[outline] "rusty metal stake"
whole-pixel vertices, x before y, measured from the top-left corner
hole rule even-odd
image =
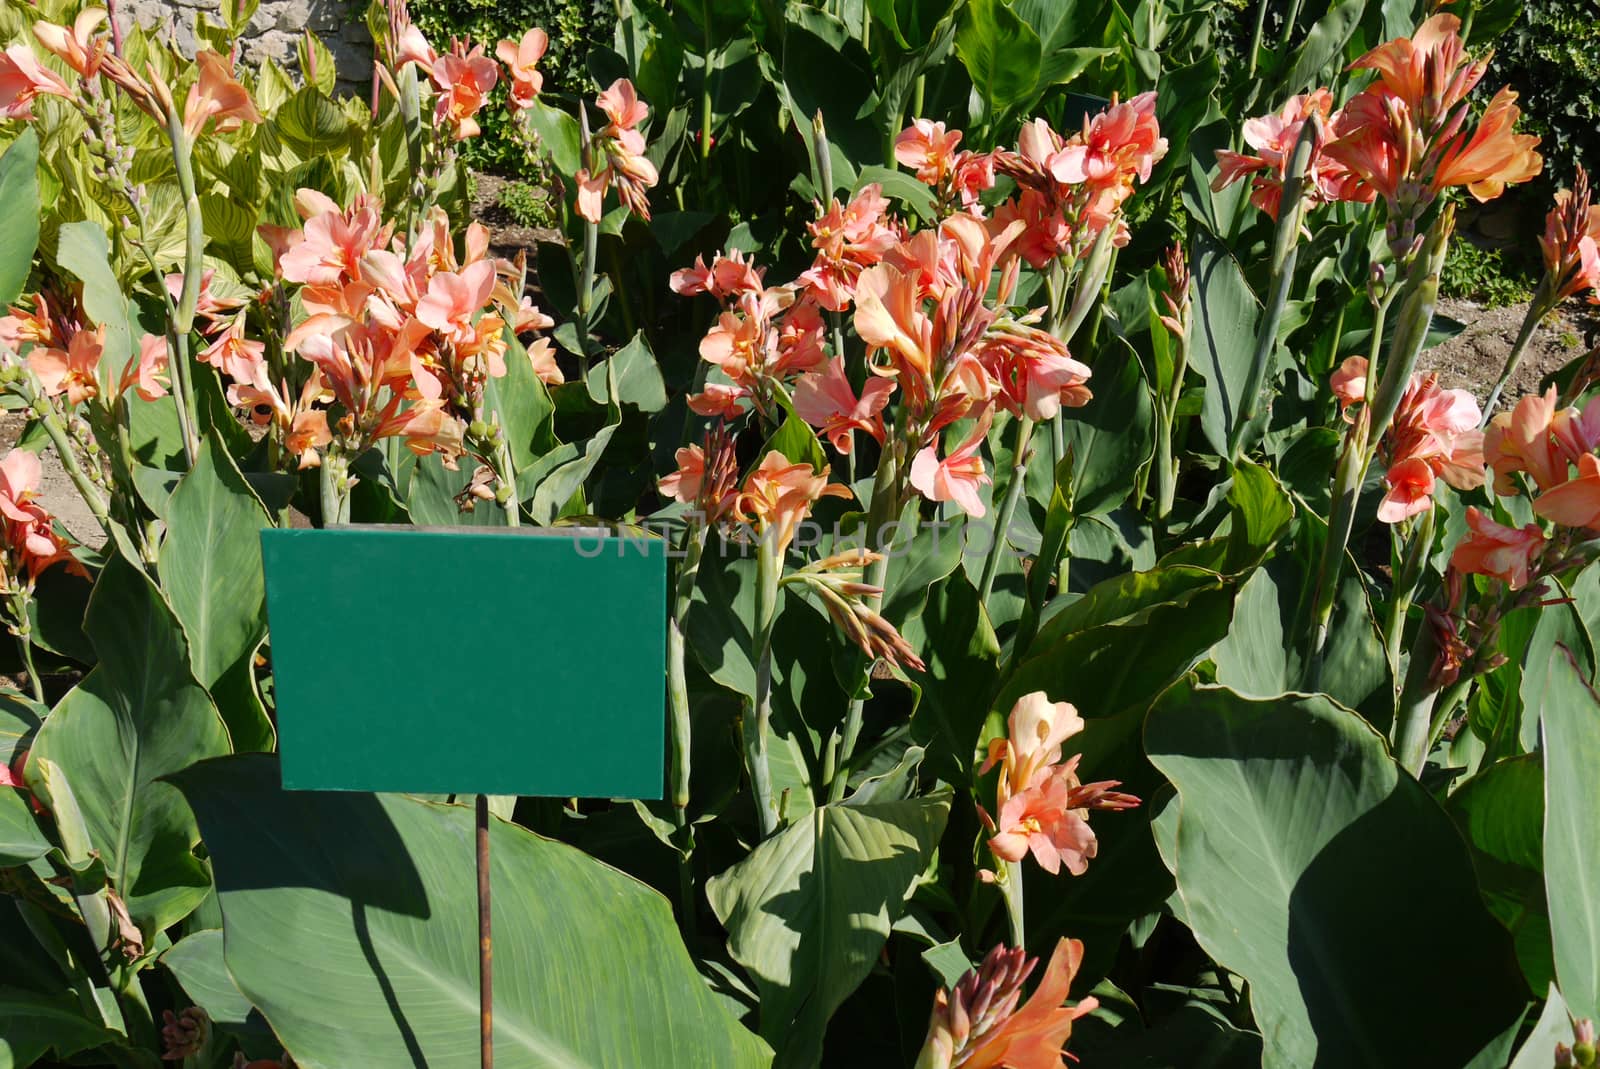
[[[491,912],[489,834],[489,812],[487,795],[478,794],[475,805],[480,997],[480,1069],[493,1069],[493,1021]]]

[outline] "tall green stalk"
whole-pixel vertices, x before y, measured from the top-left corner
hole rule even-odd
[[[1505,387],[1519,366],[1525,351],[1539,323],[1552,307],[1549,295],[1549,278],[1542,279],[1536,289],[1511,350],[1500,374],[1483,406],[1481,427],[1487,427]]]
[[[778,826],[778,811],[772,788],[768,748],[772,702],[772,641],[782,565],[782,553],[769,536],[760,540],[757,555],[757,583],[755,605],[756,688],[753,715],[745,719],[744,736],[747,769],[754,795],[761,837],[765,839],[774,833]]]
[[[991,592],[999,561],[1005,548],[1008,529],[1024,488],[1029,460],[1032,454],[1031,442],[1035,421],[1024,414],[1019,419],[1013,454],[1013,463],[1004,499],[996,515],[992,538],[981,574],[978,592],[979,602],[986,603]]]
[[[693,918],[692,874],[689,865],[692,843],[688,813],[690,790],[692,733],[686,669],[685,627],[706,539],[706,528],[701,524],[691,522],[684,532],[675,579],[673,609],[668,623],[667,654],[670,741],[669,764],[669,787],[679,864],[679,896],[684,926],[688,926]]]
[[[193,142],[184,128],[178,108],[168,109],[166,128],[185,214],[185,256],[182,288],[177,301],[169,336],[173,349],[169,362],[174,396],[188,463],[192,468],[198,456],[198,421],[190,359],[190,338],[204,272],[203,256],[205,241],[203,217],[197,195],[193,166]]]
[[[1267,375],[1276,347],[1278,330],[1294,275],[1304,203],[1302,194],[1305,176],[1319,135],[1316,120],[1304,121],[1285,176],[1272,251],[1268,298],[1259,323],[1250,365],[1241,397],[1241,407],[1229,438],[1229,460],[1236,464],[1241,457],[1249,427],[1257,416]]]

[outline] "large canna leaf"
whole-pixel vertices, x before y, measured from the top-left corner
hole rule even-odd
[[[478,1065],[477,923],[471,810],[404,797],[351,793],[283,792],[274,758],[246,755],[198,764],[175,778],[197,813],[214,865],[224,924],[226,969],[304,1069],[426,1065],[434,1069],[469,1069]],[[495,1056],[501,1069],[763,1067],[770,1057],[763,1044],[728,1015],[695,972],[664,900],[655,892],[572,848],[492,819]]]
[[[1260,306],[1237,262],[1224,246],[1204,230],[1196,230],[1192,257],[1194,320],[1191,336],[1191,366],[1206,382],[1200,421],[1206,440],[1219,455],[1227,451],[1227,437],[1243,406],[1245,386],[1248,379]]]
[[[729,952],[751,973],[761,993],[761,1031],[778,1050],[777,1066],[815,1066],[820,1058],[828,1019],[868,974],[942,833],[949,809],[948,794],[858,806],[849,802],[822,806],[758,846],[749,857],[710,881],[706,890],[714,911],[729,932]]]
[[[53,709],[38,734],[27,768],[32,785],[46,761],[59,768],[75,797],[91,844],[104,862],[109,879],[147,935],[184,918],[206,895],[210,882],[205,866],[192,852],[198,837],[193,818],[177,791],[159,779],[200,759],[228,752],[227,733],[204,689],[192,677],[183,631],[160,592],[139,569],[116,554],[104,568],[89,603],[86,626],[101,663]]]
[[[1526,996],[1505,932],[1483,908],[1464,846],[1442,809],[1391,758],[1381,737],[1358,716],[1320,695],[1291,695],[1255,702],[1222,687],[1202,686],[1172,696],[1151,712],[1146,725],[1146,750],[1179,791],[1175,841],[1165,848],[1189,926],[1212,959],[1248,980],[1253,1012],[1265,1042],[1263,1066],[1400,1065],[1457,1069],[1505,1032],[1521,1014]]]
[[[215,435],[206,438],[195,465],[177,484],[167,509],[168,534],[161,551],[161,583],[187,635],[191,663],[197,680],[215,694],[223,676],[247,666],[266,632],[265,599],[259,532],[271,524],[268,514]],[[273,731],[256,705],[249,700],[222,709],[236,751],[270,749]]]
[[[1558,647],[1548,655],[1549,697],[1543,711],[1543,748],[1545,767],[1544,875],[1551,922],[1557,980],[1572,1016],[1579,1018],[1600,1018],[1600,868],[1600,790],[1596,790],[1595,775],[1600,766],[1600,700],[1565,649]]]
[[[93,323],[105,327],[105,341],[101,359],[102,379],[119,375],[125,362],[142,336],[135,311],[113,271],[110,261],[110,245],[105,230],[97,223],[85,221],[65,224],[59,229],[57,259],[61,267],[83,284],[82,300],[85,312]]]
[[[37,180],[38,150],[37,133],[29,125],[0,158],[0,308],[17,300],[28,278],[39,237],[40,210]]]
[[[1039,81],[1042,58],[1042,47],[1039,35],[1002,0],[969,0],[963,12],[955,37],[955,47],[985,105],[985,119],[992,124],[1007,110],[1030,100]]]

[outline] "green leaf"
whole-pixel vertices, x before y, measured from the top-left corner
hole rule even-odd
[[[271,1033],[265,1021],[239,989],[228,972],[224,958],[224,932],[219,929],[202,929],[182,938],[161,956],[161,961],[177,978],[189,1000],[204,1010],[214,1024],[232,1032],[270,1037]]]
[[[969,778],[989,700],[997,681],[1000,645],[975,588],[961,571],[956,571],[930,589],[926,607],[902,629],[905,639],[925,661],[926,672],[908,674],[921,689],[921,698],[910,723],[913,738],[928,749],[927,766],[938,776],[950,782],[965,782]]]
[[[1136,355],[1126,343],[1109,346],[1103,353],[1092,379],[1093,397],[1083,408],[1063,409],[1065,447],[1073,462],[1071,503],[1074,516],[1100,515],[1111,511],[1130,495],[1137,471],[1149,461],[1154,447],[1154,408]],[[1121,366],[1113,366],[1118,357]]]
[[[161,550],[161,582],[187,637],[195,678],[209,690],[214,690],[223,676],[251,658],[266,633],[265,592],[261,563],[260,530],[271,526],[271,519],[215,435],[207,435],[194,467],[177,483],[167,511],[168,533]],[[271,741],[260,737],[258,719],[251,717],[228,722],[236,750],[254,749]]]
[[[1508,1069],[1547,1069],[1554,1064],[1554,1051],[1557,1043],[1572,1044],[1572,1025],[1560,991],[1552,983],[1548,988],[1547,1000],[1542,1011]]]
[[[1369,0],[1344,0],[1330,7],[1327,14],[1317,21],[1295,53],[1295,61],[1288,75],[1280,84],[1281,93],[1286,96],[1305,91],[1323,82],[1324,72],[1337,64],[1347,43],[1357,29]]]
[[[315,86],[305,86],[284,103],[269,121],[279,137],[303,159],[342,153],[353,134],[351,123],[339,105]]]
[[[1518,1018],[1525,1000],[1505,933],[1482,906],[1462,841],[1432,798],[1394,763],[1381,736],[1355,714],[1316,694],[1252,701],[1222,687],[1196,687],[1160,704],[1148,717],[1144,741],[1152,761],[1177,787],[1180,806],[1172,867],[1189,924],[1201,946],[1215,961],[1249,981],[1253,1013],[1266,1043],[1263,1066],[1400,1064],[1450,1067],[1463,1065]]]
[[[951,802],[947,794],[894,802],[824,805],[761,844],[745,860],[707,882],[707,897],[729,934],[729,951],[755,979],[760,991],[762,1032],[778,1048],[777,1066],[818,1065],[828,1019],[869,973],[942,833]]]
[[[955,48],[985,104],[985,116],[992,125],[1005,111],[1030,100],[1040,80],[1042,47],[1039,35],[1002,0],[969,0],[962,14],[955,38]]]
[[[226,967],[243,994],[260,1009],[298,1064],[314,1069],[365,1065],[427,1065],[435,1069],[467,1069],[478,1066],[478,961],[471,809],[390,795],[281,791],[276,760],[261,754],[201,763],[174,778],[197,812],[213,862],[224,923]],[[495,1041],[499,1061],[508,1066],[742,1067],[767,1065],[768,1052],[719,1005],[698,975],[677,933],[669,907],[657,893],[575,849],[492,817],[490,835],[494,889]]]
[[[106,334],[100,366],[119,376],[124,363],[135,350],[136,340],[143,335],[133,308],[112,270],[109,243],[105,230],[97,223],[85,221],[65,224],[59,229],[57,259],[62,268],[83,283],[83,304],[90,321],[105,328]]]
[[[38,735],[29,764],[30,775],[36,758],[53,761],[71,786],[92,844],[105,863],[108,876],[147,935],[181,920],[203,899],[211,883],[205,866],[191,851],[198,838],[193,819],[178,792],[159,779],[205,757],[227,753],[227,734],[208,696],[192,676],[182,628],[157,589],[144,574],[118,554],[106,565],[90,600],[85,629],[95,645],[101,663],[55,707]]]
[[[1261,310],[1255,296],[1230,252],[1205,231],[1197,229],[1192,257],[1194,322],[1191,332],[1191,367],[1206,381],[1201,421],[1206,440],[1218,455],[1226,454],[1228,432],[1240,412],[1253,353],[1255,328]]]
[[[559,175],[569,178],[582,168],[580,129],[577,121],[572,115],[548,105],[536,98],[524,113],[533,130],[539,135],[543,148],[547,151]]]
[[[28,125],[0,158],[0,307],[8,306],[18,299],[27,281],[38,242],[41,218],[37,180],[38,152],[37,132]]]
[[[639,330],[629,342],[605,360],[596,362],[588,371],[586,382],[590,397],[598,404],[609,404],[608,385],[608,366],[615,376],[619,403],[632,405],[644,412],[656,412],[665,407],[667,399],[665,385],[658,365],[643,332]]]
[[[713,535],[709,539],[696,577],[697,581],[685,626],[686,636],[698,660],[709,675],[721,685],[753,700],[755,688],[755,669],[750,653],[755,643],[750,629],[755,611],[755,560]]]
[[[1539,609],[1533,631],[1521,660],[1522,669],[1519,690],[1521,701],[1520,739],[1523,750],[1532,751],[1537,748],[1542,717],[1548,714],[1553,700],[1559,700],[1557,686],[1567,656],[1558,650],[1563,649],[1576,659],[1582,679],[1592,679],[1593,672],[1586,646],[1586,629],[1572,604],[1558,602]]]
[[[1575,1018],[1600,1018],[1600,867],[1600,790],[1596,790],[1595,775],[1600,766],[1600,701],[1568,651],[1559,647],[1548,654],[1551,700],[1545,705],[1542,735],[1545,770],[1544,867],[1558,982],[1570,1012]]]
[[[536,524],[546,525],[554,521],[568,501],[581,489],[584,482],[596,466],[620,423],[620,414],[614,405],[611,409],[612,420],[599,430],[585,445],[580,455],[557,466],[539,481],[528,508]]]
[[[0,987],[0,1066],[30,1066],[51,1050],[62,1059],[123,1038],[100,1023],[88,1020],[75,1000],[67,994],[45,995],[9,987]]]
[[[23,865],[45,854],[52,848],[52,844],[39,827],[24,793],[16,788],[0,786],[0,869]]]

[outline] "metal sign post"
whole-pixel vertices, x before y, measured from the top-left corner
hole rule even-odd
[[[268,529],[262,533],[281,774],[285,789],[396,792],[473,796],[478,909],[481,1065],[491,1069],[493,1021],[489,795],[659,799],[662,795],[665,739],[666,545],[661,539],[617,536],[603,529],[430,529],[366,525],[315,530]]]

